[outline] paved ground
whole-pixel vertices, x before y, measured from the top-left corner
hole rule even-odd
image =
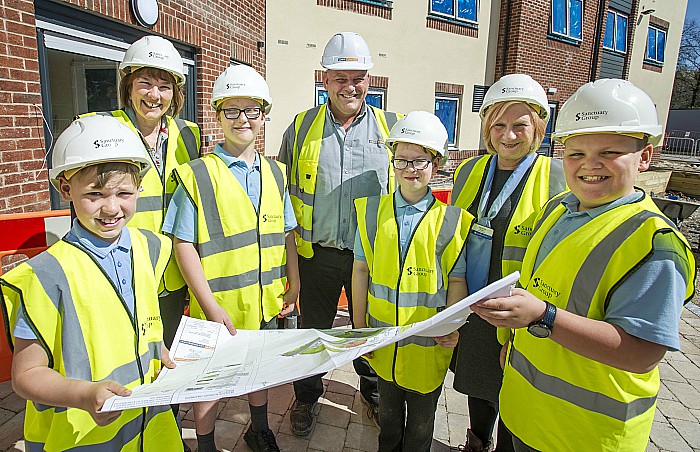
[[[289,410],[293,401],[293,390],[291,384],[270,390],[269,408],[271,427],[276,433],[278,443],[282,451],[306,452],[319,451],[377,451],[377,429],[367,417],[358,392],[358,379],[350,365],[332,371],[325,380],[326,393],[316,408],[319,415],[315,430],[308,438],[299,438],[292,435],[290,429]],[[700,307],[692,304],[684,310],[681,323],[682,352],[668,353],[660,366],[662,382],[655,419],[647,451],[700,451]],[[433,445],[433,451],[448,451],[450,446],[456,446],[463,441],[468,421],[466,397],[451,389],[452,374],[448,375],[438,408]],[[221,400],[216,428],[218,447],[226,451],[250,451],[241,437],[249,421],[249,414],[245,397]],[[0,383],[0,451],[24,451],[22,436],[24,401],[12,392],[10,382]],[[191,406],[182,406],[184,438],[194,451],[196,444]]]

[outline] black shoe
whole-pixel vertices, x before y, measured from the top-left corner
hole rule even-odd
[[[380,428],[379,423],[379,409],[378,404],[374,403],[366,398],[360,393],[362,402],[367,409],[366,413],[368,418],[372,421],[378,429]]]
[[[292,433],[297,436],[308,436],[313,430],[315,422],[315,415],[313,414],[313,410],[315,403],[305,403],[295,400],[290,416]]]
[[[276,442],[274,434],[269,428],[261,432],[254,432],[250,426],[244,435],[244,440],[249,447],[255,452],[279,452],[280,450]]]

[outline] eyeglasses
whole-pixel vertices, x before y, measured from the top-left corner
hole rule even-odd
[[[425,159],[408,160],[402,159],[392,159],[392,164],[395,169],[399,170],[403,170],[407,168],[409,164],[416,170],[422,170],[427,169],[432,162],[431,160]]]
[[[222,109],[219,111],[223,111],[225,118],[230,119],[236,119],[240,117],[241,113],[245,114],[246,118],[251,119],[255,119],[259,118],[262,112],[262,109],[258,107],[250,107],[245,109],[231,108]]]

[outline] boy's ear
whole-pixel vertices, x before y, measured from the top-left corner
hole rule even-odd
[[[63,201],[70,202],[72,201],[71,196],[71,187],[69,181],[62,175],[58,177],[58,190],[61,197]]]
[[[653,153],[653,146],[650,144],[648,144],[641,150],[640,161],[638,168],[638,171],[642,172],[647,170],[651,164],[651,160]]]

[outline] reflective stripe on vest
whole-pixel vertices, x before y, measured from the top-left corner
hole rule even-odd
[[[562,161],[542,156],[538,156],[533,164],[525,182],[522,192],[511,212],[504,240],[504,244],[501,256],[502,264],[501,275],[504,276],[520,269],[532,231],[536,215],[545,204],[549,198],[564,191],[566,187]],[[492,154],[468,159],[461,164],[455,172],[453,191],[453,204],[466,210],[470,210],[479,203],[477,195],[482,191]]]
[[[298,114],[295,119],[295,135],[293,147],[293,154],[290,171],[289,189],[290,197],[298,224],[295,233],[297,237],[297,249],[300,256],[308,258],[313,257],[312,240],[312,233],[314,198],[317,174],[327,108],[327,103]],[[375,107],[368,106],[372,112],[383,140],[387,140],[391,128],[398,120],[402,116],[392,112],[386,112]],[[389,167],[388,192],[392,193],[395,188],[394,172]],[[389,149],[387,149],[388,160],[392,158]]]
[[[454,266],[466,241],[473,217],[467,212],[435,200],[420,220],[409,242],[405,258],[400,258],[398,229],[394,215],[394,194],[380,197],[361,198],[355,201],[358,217],[358,229],[369,268],[367,322],[368,326],[377,327],[406,325],[432,317],[441,308],[445,306],[448,275]],[[370,363],[379,376],[402,387],[424,393],[432,392],[443,382],[452,351],[439,346],[432,338],[412,337],[376,351]],[[417,368],[426,369],[426,372],[416,373]]]
[[[90,254],[79,245],[61,241],[45,252],[29,260],[6,274],[2,281],[4,299],[10,309],[12,325],[16,322],[16,310],[11,306],[21,304],[27,321],[48,356],[48,366],[67,378],[94,381],[112,380],[128,388],[154,381],[160,367],[162,330],[156,289],[171,252],[169,238],[129,228],[132,241],[133,288],[135,301],[134,314],[130,313],[115,287]],[[25,418],[25,439],[29,450],[139,450],[141,442],[155,448],[156,442],[175,448],[181,443],[177,426],[169,406],[156,408],[126,410],[108,427],[98,427],[87,412],[73,408],[48,406],[28,401]],[[153,419],[150,429],[146,424],[148,417]]]
[[[211,154],[186,164],[176,170],[176,174],[197,209],[198,221],[198,253],[210,288],[217,302],[227,310],[237,328],[258,329],[262,320],[268,321],[280,312],[286,284],[286,259],[284,221],[284,196],[286,181],[282,164],[261,156],[261,190],[259,212],[256,212],[246,193],[225,164],[218,156]],[[191,293],[190,314],[195,317],[205,318],[200,305]]]
[[[530,446],[540,450],[643,450],[646,446],[654,415],[654,407],[660,384],[658,368],[643,374],[636,374],[611,367],[574,353],[552,341],[534,338],[524,329],[517,329],[510,348],[501,392],[500,409],[505,423],[512,432]],[[686,298],[693,296],[695,267],[689,246],[670,221],[661,214],[649,198],[645,197],[638,202],[620,206],[600,215],[559,243],[550,256],[546,257],[533,274],[533,266],[544,237],[567,209],[556,200],[549,204],[526,253],[520,282],[528,291],[562,309],[596,320],[603,320],[610,295],[652,252],[653,237],[657,234],[674,234],[672,242],[679,254],[687,258],[690,268]],[[549,407],[538,411],[538,423],[530,419],[533,407]],[[566,271],[562,271],[561,256],[566,256]],[[575,428],[570,425],[571,419],[577,419]]]

